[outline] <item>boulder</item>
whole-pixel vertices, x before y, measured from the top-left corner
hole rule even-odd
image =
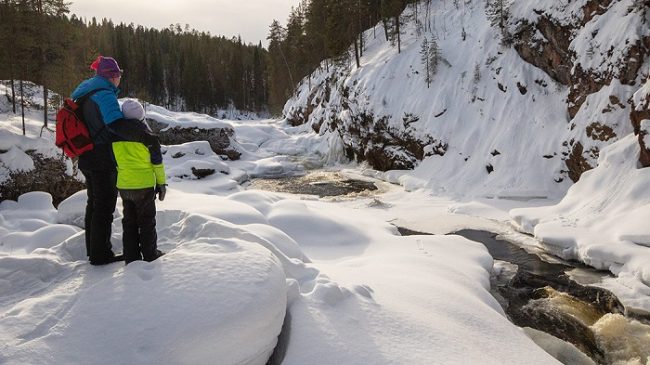
[[[51,194],[54,206],[58,206],[59,203],[75,193],[86,188],[82,180],[81,173],[77,171],[71,176],[67,172],[67,168],[66,159],[46,157],[42,154],[31,151],[25,151],[26,155],[32,159],[33,163],[33,169],[27,170],[14,170],[9,173],[8,179],[0,183],[0,201],[8,199],[11,200],[17,200],[19,196],[32,191],[42,191]]]
[[[168,145],[177,145],[189,142],[205,140],[203,141],[208,141],[212,150],[217,154],[221,156],[225,156],[231,160],[238,160],[242,154],[233,147],[234,133],[234,129],[227,127],[206,129],[194,127],[185,128],[177,126],[171,127],[164,123],[148,118],[147,122],[153,131],[158,134],[161,144]]]

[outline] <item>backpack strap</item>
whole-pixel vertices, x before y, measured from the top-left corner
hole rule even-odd
[[[110,89],[104,88],[100,88],[91,91],[75,100],[75,102],[79,106],[79,110],[83,115],[83,105],[87,99],[88,99],[95,94],[100,91],[111,91]],[[98,136],[102,134],[102,133],[106,127],[106,123],[101,123],[103,124],[97,133],[91,136],[93,139]]]
[[[104,88],[100,88],[91,91],[75,100],[76,103],[81,106],[85,101],[85,100],[89,98],[96,93],[103,90],[107,91],[111,91],[110,89]]]

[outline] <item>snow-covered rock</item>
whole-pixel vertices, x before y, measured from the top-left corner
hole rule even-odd
[[[561,202],[553,206],[511,210],[510,214],[521,230],[534,235],[547,250],[563,258],[579,260],[597,268],[611,271],[619,277],[619,282],[612,289],[620,299],[646,311],[650,311],[650,232],[644,218],[650,216],[650,169],[638,167],[639,144],[635,135],[629,135],[604,149],[599,159],[598,167],[584,174],[580,181],[571,187]]]
[[[2,363],[10,364],[92,363],[97,364],[132,363],[212,363],[216,359],[223,364],[265,364],[275,346],[286,310],[285,273],[276,256],[260,245],[245,238],[241,229],[238,237],[224,238],[223,231],[229,229],[228,224],[206,217],[172,211],[159,214],[159,244],[170,252],[154,263],[136,262],[126,267],[119,264],[96,268],[77,260],[85,260],[85,247],[83,235],[74,235],[78,230],[71,227],[70,238],[56,246],[21,255],[15,249],[11,255],[0,256],[0,286],[3,314],[0,318]],[[21,242],[24,248],[55,239],[52,235],[40,235],[39,230]],[[71,226],[49,225],[43,229],[53,230]]]

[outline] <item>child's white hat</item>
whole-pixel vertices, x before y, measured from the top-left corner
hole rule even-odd
[[[130,119],[145,120],[145,112],[143,107],[141,103],[134,99],[129,99],[124,101],[122,105],[122,113],[126,119]]]

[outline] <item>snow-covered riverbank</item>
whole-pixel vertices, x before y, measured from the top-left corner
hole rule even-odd
[[[350,176],[375,179],[381,190],[376,195],[353,198],[326,198],[247,190],[240,183],[251,176],[291,175],[335,160],[338,150],[316,135],[286,126],[282,121],[224,121],[192,113],[184,116],[191,122],[228,123],[235,131],[242,160],[224,161],[201,142],[166,147],[165,158],[170,184],[167,200],[157,203],[160,247],[170,253],[159,261],[93,268],[85,261],[81,224],[85,193],[81,192],[54,208],[46,193],[29,193],[17,201],[0,202],[0,362],[11,364],[88,363],[195,363],[264,364],[275,344],[286,314],[291,320],[282,336],[289,336],[283,364],[374,364],[485,363],[490,364],[557,363],[524,332],[510,323],[488,289],[493,260],[482,245],[457,236],[399,236],[395,225],[431,233],[448,233],[464,228],[480,228],[507,235],[523,244],[540,245],[538,240],[517,232],[510,220],[510,210],[555,204],[546,200],[526,201],[479,197],[440,197],[427,190],[406,191],[412,178],[407,172],[377,173],[356,165],[333,167]],[[541,343],[577,363],[580,355],[570,346],[557,340],[536,340]],[[111,239],[117,251],[121,250],[120,204]],[[214,169],[216,173],[200,179],[190,174],[192,167]],[[648,304],[648,297],[638,290],[631,297],[642,307]],[[34,116],[30,123],[32,132],[39,128]],[[151,117],[165,113],[152,107]],[[18,119],[6,118],[12,126]]]

